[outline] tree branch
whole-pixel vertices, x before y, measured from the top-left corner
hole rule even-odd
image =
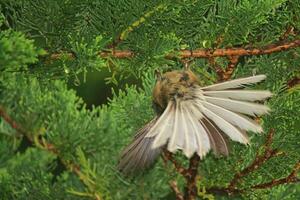
[[[172,59],[177,57],[184,58],[200,58],[223,57],[236,57],[243,56],[260,55],[269,54],[295,48],[300,46],[300,39],[296,39],[292,41],[271,44],[263,47],[251,48],[229,48],[210,50],[212,49],[207,49],[185,50],[181,50],[176,53],[172,53],[165,56],[166,59]],[[99,56],[104,58],[109,57],[120,58],[118,59],[129,58],[135,56],[135,52],[128,50],[117,50],[111,49],[113,50],[102,51],[98,53]],[[69,52],[62,52],[58,53],[54,53],[50,55],[50,59],[54,60],[59,59],[64,56],[74,59],[75,55]]]
[[[220,49],[216,49],[213,51],[200,49],[192,51],[188,50],[184,50],[180,51],[180,57],[185,58],[189,57],[200,58],[218,57],[235,56],[243,56],[258,55],[269,54],[285,50],[292,48],[299,47],[300,45],[300,40],[295,40],[293,41],[284,43],[276,45],[277,44],[272,44],[264,47],[258,48],[248,48],[250,49],[242,48],[232,48]],[[170,58],[171,55],[166,56]]]
[[[298,35],[297,34],[294,27],[292,26],[288,26],[290,27],[287,27],[286,31],[280,36],[279,41],[285,41],[290,35],[294,36]]]
[[[200,158],[196,153],[190,158],[188,172],[186,176],[187,185],[185,193],[185,199],[188,200],[195,200],[197,195],[197,175]]]
[[[287,85],[289,89],[290,89],[300,84],[300,77],[293,77],[292,79],[287,82]]]
[[[287,176],[283,178],[279,179],[275,179],[265,183],[261,183],[256,185],[251,186],[248,188],[238,189],[240,188],[235,188],[231,189],[227,188],[223,188],[213,187],[208,189],[207,191],[210,193],[222,195],[231,195],[244,193],[248,191],[250,190],[248,189],[266,189],[271,188],[276,186],[285,184],[294,183],[300,182],[300,180],[297,176],[297,172],[298,174],[300,170],[300,161],[298,161],[293,168],[292,172]]]
[[[220,67],[216,61],[215,57],[209,57],[208,60],[209,63],[213,69],[216,73],[218,77],[218,82],[221,81],[222,81],[225,71],[223,70],[221,66]]]
[[[185,177],[186,176],[188,172],[187,169],[186,169],[177,162],[175,158],[174,158],[172,153],[166,150],[163,150],[163,157],[164,161],[168,161],[172,162],[175,169],[178,173]]]
[[[269,132],[268,136],[267,136],[265,144],[263,145],[264,149],[264,153],[261,155],[257,154],[253,162],[248,166],[239,172],[236,173],[233,178],[230,182],[228,186],[223,188],[218,187],[214,187],[207,189],[208,192],[216,194],[229,195],[244,193],[248,191],[250,190],[248,189],[266,189],[271,188],[275,186],[283,184],[299,182],[299,178],[297,178],[297,174],[300,170],[300,161],[296,163],[292,171],[287,177],[279,179],[275,179],[265,183],[262,183],[245,188],[239,188],[235,186],[240,182],[242,178],[261,167],[263,163],[264,163],[271,158],[280,154],[279,153],[278,151],[271,148],[271,146],[274,134],[274,129],[271,129]]]
[[[196,198],[197,194],[197,177],[198,167],[200,159],[198,155],[194,154],[190,159],[189,163],[189,167],[187,169],[180,165],[174,158],[172,153],[167,151],[168,150],[164,150],[163,153],[163,158],[165,162],[169,161],[172,162],[177,172],[183,176],[185,178],[186,182],[185,192],[184,197],[182,195],[180,191],[177,187],[177,184],[175,180],[171,182],[170,186],[174,192],[175,190],[176,198],[177,199],[193,200]]]
[[[300,170],[300,161],[298,161],[293,168],[292,172],[291,172],[287,177],[279,179],[275,179],[269,182],[256,185],[255,185],[250,188],[257,189],[264,189],[273,187],[278,185],[291,183],[300,182],[300,180],[298,177],[297,179],[297,174]]]
[[[24,135],[26,134],[26,130],[25,132],[22,127],[17,124],[5,111],[5,110],[0,104],[0,117],[2,117],[4,121],[5,121],[14,129],[21,134]]]
[[[230,79],[238,63],[239,57],[240,56],[229,56],[228,59],[229,63],[228,61],[228,65],[227,67],[220,78],[221,81],[226,81]]]
[[[228,191],[234,191],[234,189],[238,189],[236,187],[237,183],[241,180],[241,178],[256,170],[262,166],[265,162],[275,155],[279,151],[271,149],[271,144],[273,139],[274,131],[274,129],[271,129],[266,139],[266,141],[264,145],[264,153],[261,155],[260,156],[258,152],[253,162],[248,166],[239,172],[236,173],[230,183],[228,187]]]

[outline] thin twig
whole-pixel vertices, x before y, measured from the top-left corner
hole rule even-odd
[[[230,79],[238,63],[239,57],[240,56],[229,56],[228,59],[229,60],[228,65],[223,74],[222,75],[221,79],[222,81],[226,81]]]
[[[278,185],[290,183],[299,182],[300,181],[297,177],[297,173],[299,172],[300,168],[300,161],[295,165],[292,171],[288,176],[284,178],[271,180],[270,182],[262,183],[245,188],[239,188],[235,186],[240,182],[240,180],[245,176],[261,167],[264,162],[277,155],[279,155],[277,150],[273,150],[271,146],[274,134],[274,129],[271,129],[269,132],[268,136],[267,136],[265,144],[263,145],[264,149],[264,153],[261,155],[257,154],[253,162],[248,166],[239,172],[236,173],[233,178],[230,182],[228,186],[223,188],[217,187],[208,188],[207,191],[210,193],[226,195],[230,195],[244,193],[248,191],[250,190],[248,189],[265,189],[273,187]]]
[[[279,179],[275,179],[265,183],[262,183],[245,188],[237,188],[229,189],[228,187],[224,188],[214,187],[208,188],[207,191],[209,193],[223,195],[235,195],[247,192],[248,191],[251,189],[266,189],[274,187],[280,185],[294,183],[300,182],[300,180],[297,176],[297,174],[300,170],[300,160],[294,167],[291,173],[287,176],[283,178]]]
[[[184,200],[183,194],[181,192],[178,187],[177,183],[174,179],[173,181],[170,181],[170,186],[174,192],[176,196],[176,200]]]
[[[264,145],[264,153],[261,155],[260,156],[258,152],[253,162],[248,166],[239,172],[236,173],[230,183],[228,187],[229,192],[230,191],[236,189],[237,182],[238,183],[241,179],[241,178],[247,175],[262,166],[263,162],[264,163],[276,154],[279,151],[271,149],[271,144],[273,139],[274,131],[274,129],[271,129],[266,139],[266,141]]]
[[[289,89],[295,87],[296,85],[300,85],[300,77],[294,77],[286,83],[288,84],[287,85]]]
[[[275,179],[269,182],[256,185],[252,186],[251,187],[251,188],[256,189],[264,189],[273,187],[278,185],[291,183],[300,182],[300,180],[297,176],[297,174],[300,170],[300,161],[298,161],[295,165],[292,171],[287,177],[279,179]]]
[[[296,35],[295,30],[296,29],[292,26],[289,26],[284,33],[280,36],[279,40],[281,41],[285,41],[288,37],[289,36],[291,35],[294,36]]]

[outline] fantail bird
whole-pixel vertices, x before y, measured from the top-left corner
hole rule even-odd
[[[195,153],[202,159],[211,149],[217,154],[228,155],[228,147],[224,136],[226,135],[231,139],[247,145],[250,141],[245,131],[262,132],[262,127],[251,118],[270,112],[268,106],[259,103],[271,96],[271,92],[263,90],[242,90],[243,86],[256,83],[265,79],[266,75],[260,75],[237,79],[202,87],[197,76],[191,70],[187,69],[182,71],[172,71],[158,76],[153,92],[153,102],[154,108],[157,114],[154,118],[138,131],[131,144],[126,147],[121,154],[118,169],[125,174],[127,174],[144,169],[153,164],[164,148],[173,153],[179,149],[189,158]]]

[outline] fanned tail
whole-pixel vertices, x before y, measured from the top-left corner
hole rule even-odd
[[[250,77],[238,79],[212,85],[206,87],[198,88],[196,92],[198,94],[196,102],[197,108],[210,120],[223,132],[233,140],[246,144],[250,142],[245,131],[261,132],[263,131],[262,127],[253,120],[246,116],[259,116],[267,113],[270,111],[269,107],[256,101],[262,101],[272,96],[271,91],[250,90],[234,89],[242,87],[245,85],[256,83],[265,79],[266,75],[258,75]]]
[[[212,148],[215,154],[228,155],[229,151],[224,135],[235,141],[245,144],[249,144],[249,139],[245,131],[259,132],[263,131],[262,127],[251,118],[257,116],[268,113],[270,111],[269,107],[260,103],[264,100],[270,97],[272,93],[267,91],[235,89],[251,84],[256,83],[265,79],[265,74],[251,77],[238,79],[203,87],[194,86],[189,90],[188,98],[175,96],[168,104],[162,115],[156,117],[151,121],[142,129],[138,133],[131,144],[123,151],[118,167],[125,174],[141,169],[147,168],[153,163],[160,153],[162,148],[166,147],[168,151],[173,152],[180,150],[189,158],[196,152],[202,159]]]
[[[163,120],[155,126],[150,129],[146,137],[151,137],[155,136],[153,143],[152,148],[159,148],[166,145],[169,152],[175,152],[181,149],[185,155],[190,158],[195,152],[202,158],[212,149],[217,154],[228,155],[228,147],[224,135],[235,141],[245,144],[249,144],[249,139],[245,131],[259,132],[263,131],[262,127],[251,118],[257,116],[268,113],[270,111],[269,107],[256,101],[262,101],[270,97],[272,93],[268,91],[250,90],[234,89],[243,87],[245,85],[256,83],[265,79],[265,74],[251,77],[238,79],[201,88],[195,86],[191,99],[177,98],[169,102],[167,109],[163,114]]]

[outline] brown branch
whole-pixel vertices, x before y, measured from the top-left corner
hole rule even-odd
[[[289,26],[284,33],[280,36],[279,40],[281,41],[285,41],[288,37],[289,36],[291,35],[294,36],[296,35],[295,30],[296,29],[292,26]]]
[[[295,77],[293,78],[287,82],[287,85],[289,89],[294,87],[300,84],[300,77]]]
[[[174,192],[176,196],[176,200],[184,200],[183,194],[181,192],[178,187],[177,183],[174,179],[173,181],[170,181],[170,186]]]
[[[240,56],[228,56],[228,65],[224,71],[218,64],[215,59],[215,57],[212,57],[208,58],[209,63],[215,71],[216,72],[218,77],[218,81],[226,81],[230,79],[238,63],[239,57]]]
[[[266,189],[274,187],[280,185],[294,183],[300,182],[300,180],[297,176],[297,172],[298,174],[300,170],[300,161],[298,161],[293,168],[292,172],[287,176],[283,178],[279,179],[275,179],[268,182],[255,185],[251,186],[248,188],[239,189],[237,188],[231,189],[227,188],[223,188],[213,187],[206,190],[210,193],[211,193],[223,195],[230,195],[244,193],[248,191],[250,190],[248,189]]]
[[[272,44],[263,47],[257,48],[235,48],[213,49],[207,49],[185,50],[181,50],[178,52],[172,53],[165,56],[166,59],[173,59],[177,57],[182,59],[193,58],[204,58],[208,59],[210,63],[214,68],[218,76],[218,81],[225,81],[230,79],[238,63],[238,59],[242,56],[259,55],[269,54],[295,48],[300,46],[300,39],[295,40],[286,42],[282,40],[280,43]],[[99,52],[98,55],[103,58],[112,57],[122,59],[135,57],[135,53],[129,50],[116,50],[115,47],[121,40],[117,40],[117,43],[113,43],[110,50]],[[55,53],[50,55],[50,59],[54,60],[59,59],[64,56],[73,59],[76,57],[75,54],[69,52],[61,53]],[[215,57],[227,57],[229,61],[227,68],[224,70],[216,64]],[[288,29],[287,31],[281,38],[287,37],[294,29]]]
[[[200,158],[197,154],[195,154],[190,158],[188,172],[186,176],[185,176],[187,183],[187,185],[185,195],[185,199],[188,200],[192,200],[196,199],[197,193],[197,175]]]
[[[243,177],[256,170],[262,166],[265,162],[274,156],[278,153],[278,151],[271,148],[271,146],[274,134],[274,129],[270,129],[269,133],[266,138],[265,144],[263,145],[264,151],[262,155],[261,155],[258,153],[257,153],[255,158],[251,164],[239,172],[236,173],[231,181],[228,186],[227,190],[230,193],[236,190],[237,189],[236,186]]]
[[[174,158],[172,153],[166,150],[164,150],[163,153],[163,158],[165,161],[169,161],[172,162],[173,165],[176,171],[180,174],[185,177],[186,176],[188,172],[187,169],[186,169],[177,162],[175,158]]]
[[[266,189],[271,188],[278,185],[290,183],[299,182],[300,181],[297,177],[297,173],[299,172],[300,168],[300,161],[295,165],[292,171],[288,176],[284,178],[271,180],[270,182],[262,183],[245,188],[237,188],[236,186],[240,181],[242,178],[261,167],[263,163],[264,163],[271,158],[280,154],[279,153],[278,151],[273,149],[272,148],[271,146],[274,134],[274,129],[271,129],[269,132],[268,136],[267,136],[265,144],[263,145],[264,149],[264,153],[261,155],[257,154],[253,162],[248,166],[239,172],[235,174],[233,178],[230,182],[228,186],[223,188],[217,187],[208,188],[207,191],[210,193],[226,195],[230,195],[244,193],[248,191],[250,190],[248,189]]]
[[[193,200],[196,198],[197,194],[197,172],[200,159],[198,155],[194,154],[190,159],[189,163],[189,167],[187,169],[180,165],[174,158],[172,154],[166,150],[164,150],[163,153],[163,157],[164,161],[168,161],[172,162],[177,172],[180,174],[184,177],[186,181],[186,185],[184,198],[183,198],[181,193],[178,193],[179,189],[174,188],[174,184],[177,186],[176,180],[171,182],[172,183],[171,187],[174,192],[175,190],[176,198],[177,199],[182,199],[182,198],[186,200]]]
[[[225,70],[224,70],[219,66],[217,64],[213,56],[208,58],[211,65],[212,65],[216,72],[218,76],[218,80],[221,81],[226,81],[230,79],[238,63],[239,57],[242,55],[231,55],[227,56],[228,60],[228,64]],[[285,40],[291,35],[295,36],[294,29],[295,28],[291,26],[287,28],[287,29],[284,33],[279,39],[279,42],[281,42],[281,45],[284,44]],[[216,44],[218,44],[223,41],[221,39],[220,41],[218,40],[223,37],[221,37],[216,41]],[[208,54],[213,54],[215,50],[210,50],[210,53]],[[269,48],[274,48],[275,43],[272,47],[272,45],[269,45]],[[268,48],[268,47],[264,49],[267,50]],[[248,49],[250,49],[249,46]]]
[[[1,105],[0,108],[0,118],[1,116],[4,120],[5,121],[14,129],[18,132],[22,134],[23,135],[25,135],[26,132],[8,115],[5,111],[5,110]]]
[[[300,161],[298,161],[295,165],[292,171],[287,177],[279,179],[275,179],[269,182],[256,185],[255,185],[250,188],[257,189],[264,189],[273,187],[278,185],[291,183],[300,182],[300,180],[297,176],[297,174],[300,170]]]
[[[216,73],[218,77],[218,81],[222,81],[225,71],[223,70],[221,66],[220,67],[216,61],[215,57],[209,57],[208,60],[209,63]]]
[[[236,185],[241,179],[242,178],[247,175],[261,167],[263,163],[264,163],[272,157],[276,155],[277,155],[278,151],[276,150],[269,150],[271,151],[267,151],[262,155],[258,155],[255,159],[249,166],[245,168],[241,171],[235,174],[234,177],[230,183],[228,187],[229,191],[236,189]]]
[[[10,117],[2,106],[0,106],[0,117],[2,117],[6,123],[7,123],[14,129],[25,137],[33,144],[35,142],[33,137],[30,137],[28,133],[15,121]],[[42,146],[48,151],[56,155],[58,155],[58,151],[54,145],[49,143],[44,143],[46,142],[42,140],[38,140],[40,146]]]
[[[27,138],[33,145],[34,143],[34,138],[30,137],[24,129],[15,121],[10,117],[2,106],[0,106],[0,117],[7,123],[14,129],[23,136]],[[41,145],[47,150],[52,153],[57,154],[58,154],[58,152],[54,145],[50,144],[46,144],[40,140],[39,139],[40,144],[38,145]]]
[[[192,51],[192,52],[188,50],[182,50],[180,53],[180,57],[184,57],[183,58],[192,56],[196,58],[203,58],[216,57],[237,56],[261,55],[266,54],[270,54],[276,52],[283,51],[291,48],[295,48],[300,46],[300,40],[296,39],[296,40],[279,44],[272,44],[264,47],[258,48],[248,48],[250,49],[242,48],[233,48],[221,49],[217,49],[212,52],[209,50],[205,50],[201,49]]]
[[[239,57],[240,56],[229,56],[228,58],[229,62],[227,67],[224,72],[221,78],[222,81],[226,81],[230,79],[238,63]]]
[[[177,53],[172,53],[165,56],[166,59],[172,59],[177,57],[184,58],[200,58],[223,57],[246,56],[256,55],[260,55],[269,54],[286,50],[293,48],[300,47],[300,40],[296,38],[296,40],[285,42],[278,44],[271,44],[263,47],[257,48],[229,48],[210,50],[212,49],[207,49],[185,50],[181,50]],[[113,50],[109,51],[103,51],[98,53],[99,56],[104,58],[109,57],[120,58],[118,59],[129,58],[135,56],[135,52],[128,50]],[[61,52],[59,53],[54,53],[50,55],[50,59],[60,59],[64,55],[74,60],[75,54],[68,52]]]

